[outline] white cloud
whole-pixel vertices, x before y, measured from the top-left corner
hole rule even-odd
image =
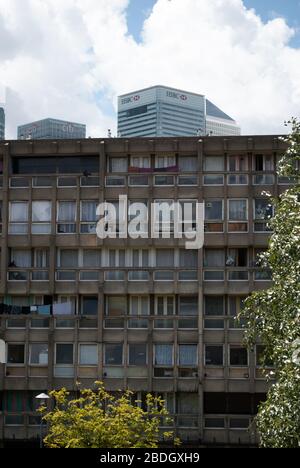
[[[157,0],[152,12],[144,23],[142,43],[137,44],[127,30],[126,11],[129,0],[34,0],[0,0],[0,82],[9,88],[7,108],[8,136],[15,137],[15,127],[25,121],[49,116],[87,122],[90,135],[96,136],[105,135],[107,127],[115,129],[116,120],[104,107],[101,111],[101,99],[97,104],[95,96],[100,92],[104,98],[113,101],[116,110],[116,96],[131,90],[159,83],[202,93],[239,121],[244,133],[274,133],[283,131],[282,121],[293,115],[299,115],[300,103],[300,51],[289,46],[293,31],[282,18],[275,18],[264,24],[254,11],[246,9],[240,0]]]

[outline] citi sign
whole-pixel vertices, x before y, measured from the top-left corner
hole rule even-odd
[[[184,94],[177,93],[172,91],[167,91],[166,94],[166,96],[171,98],[180,100],[185,101],[189,98]]]
[[[139,95],[136,95],[122,99],[121,104],[123,105],[139,101],[140,100],[140,96]]]

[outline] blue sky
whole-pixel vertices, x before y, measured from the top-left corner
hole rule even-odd
[[[290,26],[298,30],[298,31],[294,38],[291,40],[290,45],[294,47],[300,47],[300,0],[244,0],[244,5],[248,8],[254,8],[264,22],[279,16],[284,17],[289,25]],[[140,34],[144,20],[149,16],[151,10],[156,2],[156,0],[131,0],[127,12],[127,18],[129,31],[137,41],[141,40]]]

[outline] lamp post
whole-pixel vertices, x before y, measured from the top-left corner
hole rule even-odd
[[[35,398],[37,399],[39,403],[39,407],[44,406],[46,405],[47,401],[50,397],[45,393],[44,393],[37,395]],[[43,430],[43,420],[41,415],[40,428],[40,448],[43,448],[43,436],[42,432]]]

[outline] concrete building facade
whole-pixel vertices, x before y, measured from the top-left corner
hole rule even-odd
[[[163,137],[209,135],[215,136],[222,135],[240,135],[240,129],[234,120],[222,111],[202,95],[164,86],[155,86],[123,95],[118,98],[118,133],[119,137]]]
[[[45,119],[23,125],[18,127],[18,139],[20,140],[35,139],[33,140],[42,139],[81,139],[86,138],[86,125],[81,124],[72,122],[49,118]]]
[[[1,206],[1,225],[0,340],[4,341],[6,349],[6,364],[0,364],[0,441],[5,442],[36,439],[39,434],[39,419],[36,412],[36,395],[63,386],[75,394],[77,381],[90,388],[96,380],[102,380],[110,392],[129,387],[142,401],[146,392],[162,395],[174,420],[174,430],[183,441],[195,445],[253,445],[257,443],[255,429],[248,431],[260,401],[264,400],[269,385],[263,375],[260,362],[261,347],[259,342],[253,352],[244,348],[242,325],[234,320],[246,296],[252,291],[270,286],[270,274],[259,267],[256,256],[267,247],[270,234],[267,223],[270,208],[261,191],[267,190],[275,196],[286,189],[287,180],[278,178],[275,171],[277,159],[285,150],[284,143],[275,136],[246,137],[101,139],[52,141],[9,141],[0,145],[0,158],[3,163],[0,194]],[[184,239],[99,239],[96,234],[96,206],[105,200],[116,203],[120,194],[128,196],[128,205],[141,200],[147,203],[176,200],[205,203],[205,244],[202,250],[186,250]]]

